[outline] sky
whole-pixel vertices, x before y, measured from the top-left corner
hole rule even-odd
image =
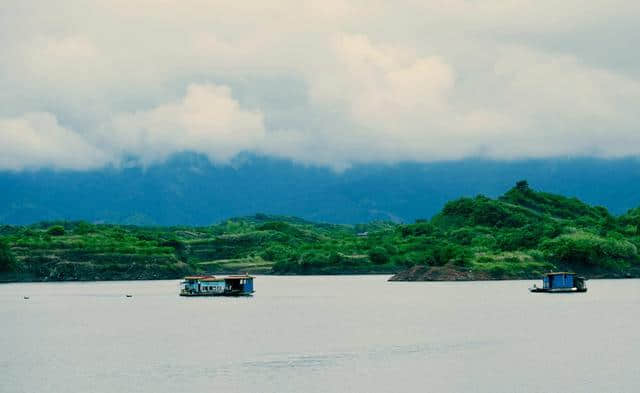
[[[343,170],[355,164],[440,161],[477,157],[505,160],[567,156],[621,157],[640,155],[640,55],[639,2],[615,0],[586,1],[508,0],[311,1],[109,0],[21,0],[0,3],[0,170],[18,171],[39,169],[88,170],[126,165],[148,166],[163,162],[173,154],[190,151],[206,155],[214,164],[227,165],[240,153],[290,159],[299,163]]]

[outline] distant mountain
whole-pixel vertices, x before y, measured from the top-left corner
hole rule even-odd
[[[340,173],[324,168],[302,166],[289,161],[249,156],[230,166],[215,166],[202,156],[182,153],[163,164],[144,169],[138,167],[81,172],[43,170],[28,172],[0,172],[0,224],[26,224],[44,220],[83,220],[98,222],[149,225],[208,225],[230,217],[264,213],[298,216],[308,220],[339,223],[353,223],[383,220],[411,222],[419,218],[429,218],[438,212],[449,199],[480,194],[493,197],[503,194],[518,180],[527,179],[533,188],[580,198],[589,204],[606,206],[613,214],[620,214],[640,205],[640,159],[603,160],[590,158],[510,161],[468,160],[422,164],[406,163],[391,165],[360,165]]]

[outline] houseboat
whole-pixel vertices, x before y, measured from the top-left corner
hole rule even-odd
[[[543,287],[538,287],[535,285],[528,289],[532,292],[561,293],[574,292],[586,292],[587,290],[584,277],[578,277],[575,273],[561,272],[557,272],[553,273],[548,273],[543,276]]]
[[[180,284],[180,296],[250,296],[255,292],[253,288],[253,276],[245,275],[236,275],[234,276],[221,277],[209,276],[187,276]]]

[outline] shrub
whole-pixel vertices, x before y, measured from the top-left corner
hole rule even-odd
[[[49,227],[46,232],[49,236],[61,236],[65,235],[65,228],[61,225],[56,225]]]
[[[379,265],[388,263],[389,261],[389,256],[387,250],[382,247],[378,246],[376,247],[375,247],[369,251],[369,257],[372,262]]]
[[[496,264],[496,265],[491,266],[488,270],[489,275],[493,278],[502,278],[507,272],[507,267],[505,266]]]
[[[636,246],[625,240],[621,240],[609,238],[604,238],[591,234],[582,232],[570,235],[564,235],[552,240],[547,241],[542,244],[542,248],[548,257],[554,260],[567,263],[580,263],[585,265],[600,266],[604,266],[608,262],[612,260],[630,260],[637,257],[637,250]]]
[[[464,245],[470,245],[475,237],[475,233],[473,229],[468,227],[464,227],[459,229],[452,231],[449,236],[454,241],[459,244]]]
[[[288,260],[293,256],[293,252],[289,248],[279,244],[270,244],[261,254],[262,258],[268,261],[275,261],[273,262]]]
[[[176,250],[176,252],[180,252],[184,251],[186,247],[185,243],[179,240],[174,238],[171,238],[160,242],[159,245],[163,247],[170,247]]]
[[[545,259],[545,256],[543,252],[539,250],[535,249],[534,250],[530,250],[528,253],[532,259],[537,261],[541,261]]]
[[[495,249],[497,246],[497,242],[494,236],[487,234],[478,236],[474,237],[471,243],[472,248],[473,247],[479,247],[489,249]]]
[[[77,235],[84,235],[90,233],[95,232],[94,228],[89,224],[87,222],[81,221],[76,224],[73,228],[73,233]]]
[[[477,258],[476,262],[479,263],[484,263],[482,264],[489,263],[494,263],[495,261],[495,259],[491,257],[487,256],[482,256],[478,258]]]
[[[302,272],[309,272],[313,269],[321,268],[329,265],[329,259],[324,255],[315,251],[304,252],[300,258],[299,263]]]
[[[11,271],[15,269],[16,260],[8,244],[4,241],[0,240],[0,272]]]
[[[403,237],[414,236],[419,236],[430,235],[435,232],[436,228],[433,224],[427,222],[421,221],[411,225],[406,225],[401,228],[401,233]]]
[[[450,261],[454,265],[460,267],[466,267],[471,266],[473,265],[471,261],[467,255],[465,254],[459,254]]]
[[[522,249],[528,249],[536,247],[543,235],[544,226],[529,224],[521,228],[505,231],[498,238],[498,246],[505,251],[512,251]]]
[[[446,264],[453,259],[460,258],[464,258],[463,254],[464,250],[461,248],[451,244],[443,243],[430,250],[429,255],[427,259],[428,264],[434,266],[442,266]]]

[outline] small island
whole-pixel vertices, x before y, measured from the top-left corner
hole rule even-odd
[[[466,197],[448,202],[436,216],[409,224],[385,222],[351,225],[316,223],[297,218],[262,214],[232,219],[207,227],[149,227],[71,222],[47,222],[26,226],[0,226],[0,281],[134,280],[139,279],[175,279],[190,275],[230,273],[269,274],[393,274],[392,281],[528,279],[556,270],[572,271],[591,278],[640,277],[640,207],[615,217],[603,207],[589,205],[577,199],[533,190],[526,181],[520,181],[502,196],[494,199],[481,195],[471,198]]]

